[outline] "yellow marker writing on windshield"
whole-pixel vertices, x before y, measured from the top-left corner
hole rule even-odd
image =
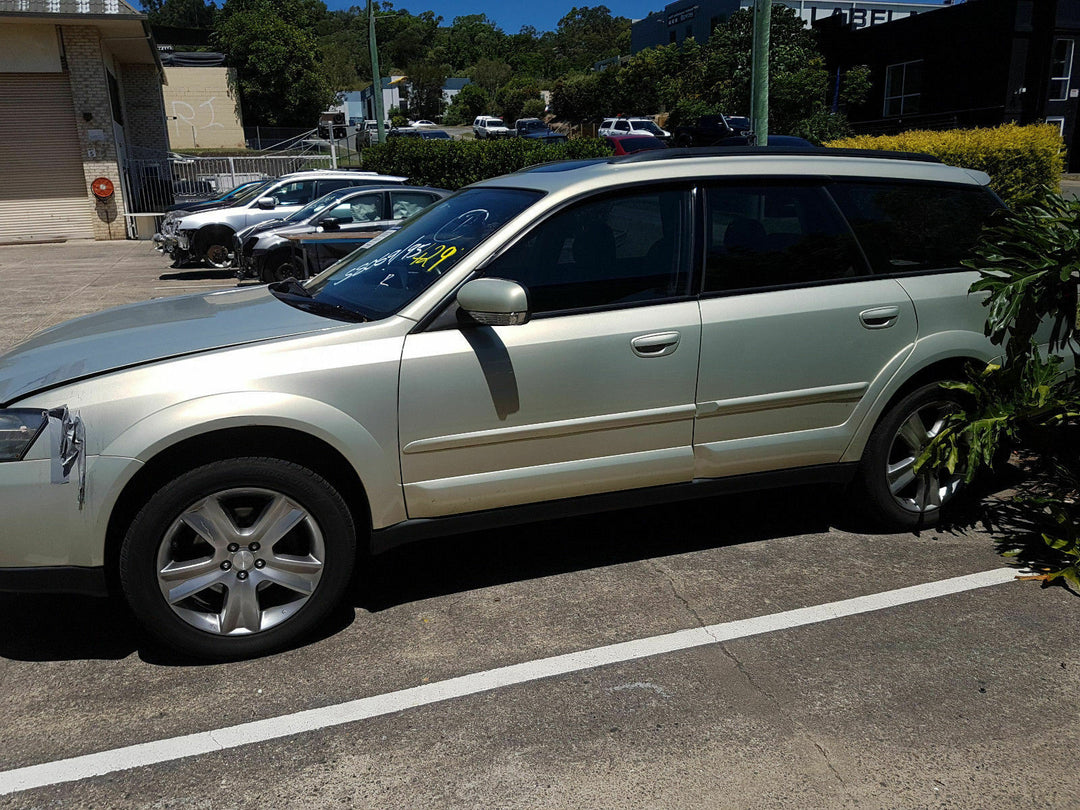
[[[436,245],[434,249],[427,253],[419,255],[412,259],[411,264],[423,266],[426,272],[431,272],[444,260],[454,255],[457,251],[457,246]],[[435,263],[429,264],[433,259]]]

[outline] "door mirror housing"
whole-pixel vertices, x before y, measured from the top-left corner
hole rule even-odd
[[[340,222],[338,218],[332,217],[327,217],[322,219],[318,222],[318,226],[327,231],[333,231],[340,230]]]
[[[268,210],[276,208],[276,199],[270,195],[265,197],[262,197],[257,200],[256,204],[258,208]]]
[[[526,289],[516,282],[495,278],[480,278],[467,282],[457,293],[457,302],[462,310],[478,323],[491,326],[518,325],[526,323],[529,316],[528,294]]]

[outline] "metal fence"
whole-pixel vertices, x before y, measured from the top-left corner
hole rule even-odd
[[[128,159],[125,164],[127,187],[126,205],[128,214],[159,214],[172,204],[212,199],[245,182],[270,179],[296,171],[331,168],[330,154],[268,155],[245,157],[199,157],[161,153],[152,157],[143,156]]]

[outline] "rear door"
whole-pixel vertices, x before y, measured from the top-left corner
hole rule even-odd
[[[912,350],[917,334],[916,308],[896,279],[874,277],[837,207],[821,183],[751,182],[717,183],[706,190],[706,265],[701,308],[703,326],[695,434],[696,476],[711,477],[838,461],[867,408]]]

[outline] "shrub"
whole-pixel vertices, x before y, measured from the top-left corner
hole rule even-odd
[[[990,175],[992,188],[1010,205],[1035,197],[1041,188],[1058,190],[1064,163],[1063,145],[1057,126],[1043,124],[1024,126],[1005,124],[999,127],[941,131],[912,131],[892,136],[858,136],[830,141],[825,146],[834,147],[914,152],[935,155],[947,164],[983,171]]]
[[[610,155],[611,151],[604,140],[596,138],[581,138],[558,144],[545,144],[525,139],[439,141],[399,138],[392,138],[385,143],[371,146],[363,152],[363,169],[382,173],[406,176],[411,184],[456,189],[492,177],[517,171],[528,166],[557,160],[590,158]]]

